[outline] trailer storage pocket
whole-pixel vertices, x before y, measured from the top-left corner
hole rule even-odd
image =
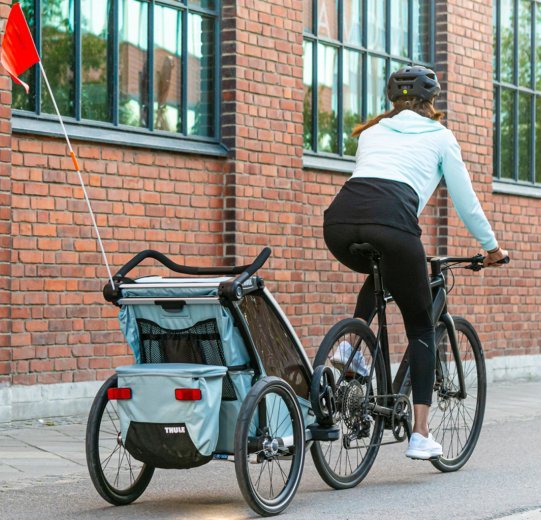
[[[163,468],[187,468],[199,466],[209,461],[216,446],[219,434],[219,417],[222,394],[222,380],[227,371],[227,367],[179,363],[168,363],[164,364],[139,364],[116,368],[118,376],[118,388],[110,394],[109,399],[117,399],[123,444],[133,457],[152,466]]]

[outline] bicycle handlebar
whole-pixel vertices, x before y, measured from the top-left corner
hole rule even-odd
[[[478,254],[472,257],[427,257],[427,261],[431,263],[436,262],[441,266],[442,264],[455,263],[468,263],[469,265],[464,266],[465,269],[469,269],[474,271],[478,271],[484,268],[483,262],[486,257],[481,254]],[[499,264],[510,264],[510,258],[511,257],[507,256],[495,263]]]

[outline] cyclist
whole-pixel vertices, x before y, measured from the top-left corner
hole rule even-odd
[[[415,421],[406,457],[428,459],[440,456],[443,448],[429,434],[428,420],[435,375],[435,330],[431,319],[432,303],[425,252],[420,239],[421,233],[418,217],[443,176],[459,217],[487,253],[484,266],[502,266],[495,263],[508,255],[499,246],[492,229],[482,209],[461,156],[461,150],[452,132],[440,124],[443,114],[434,108],[433,101],[441,90],[435,72],[422,66],[407,66],[392,74],[387,84],[387,94],[393,105],[392,109],[356,127],[352,136],[359,136],[354,171],[324,214],[324,239],[329,250],[341,263],[358,272],[371,273],[369,259],[350,253],[350,244],[368,242],[382,253],[381,270],[386,287],[394,298],[402,314],[407,335]],[[372,314],[375,304],[373,275],[369,275],[359,293],[354,316],[366,322]],[[333,360],[336,365],[344,364],[349,357],[351,346],[341,344]],[[367,371],[362,355],[358,353],[353,360],[352,369],[364,376]]]

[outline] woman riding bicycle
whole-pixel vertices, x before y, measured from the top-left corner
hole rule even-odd
[[[443,176],[459,217],[487,253],[484,266],[494,266],[508,254],[499,245],[482,209],[461,156],[460,148],[453,134],[440,123],[443,114],[435,110],[432,102],[441,90],[435,72],[422,66],[409,66],[391,74],[386,91],[393,106],[391,110],[355,128],[352,136],[359,136],[354,172],[324,214],[324,239],[331,253],[343,264],[353,270],[363,273],[371,273],[369,260],[350,252],[350,244],[368,242],[382,253],[381,270],[386,287],[394,298],[402,314],[407,335],[415,420],[412,434],[406,455],[412,458],[429,459],[442,455],[442,447],[429,434],[428,419],[434,383],[435,361],[435,332],[432,320],[432,302],[425,252],[420,239],[421,232],[417,219]],[[354,317],[367,321],[373,313],[375,303],[373,275],[369,275],[359,293]],[[362,354],[356,353],[352,366],[359,373],[367,371]],[[338,364],[349,358],[351,346],[341,344],[341,351],[333,361]]]

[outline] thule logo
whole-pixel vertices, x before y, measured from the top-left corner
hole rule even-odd
[[[165,433],[168,434],[178,434],[185,433],[186,430],[184,426],[179,426],[175,427],[164,427]]]

